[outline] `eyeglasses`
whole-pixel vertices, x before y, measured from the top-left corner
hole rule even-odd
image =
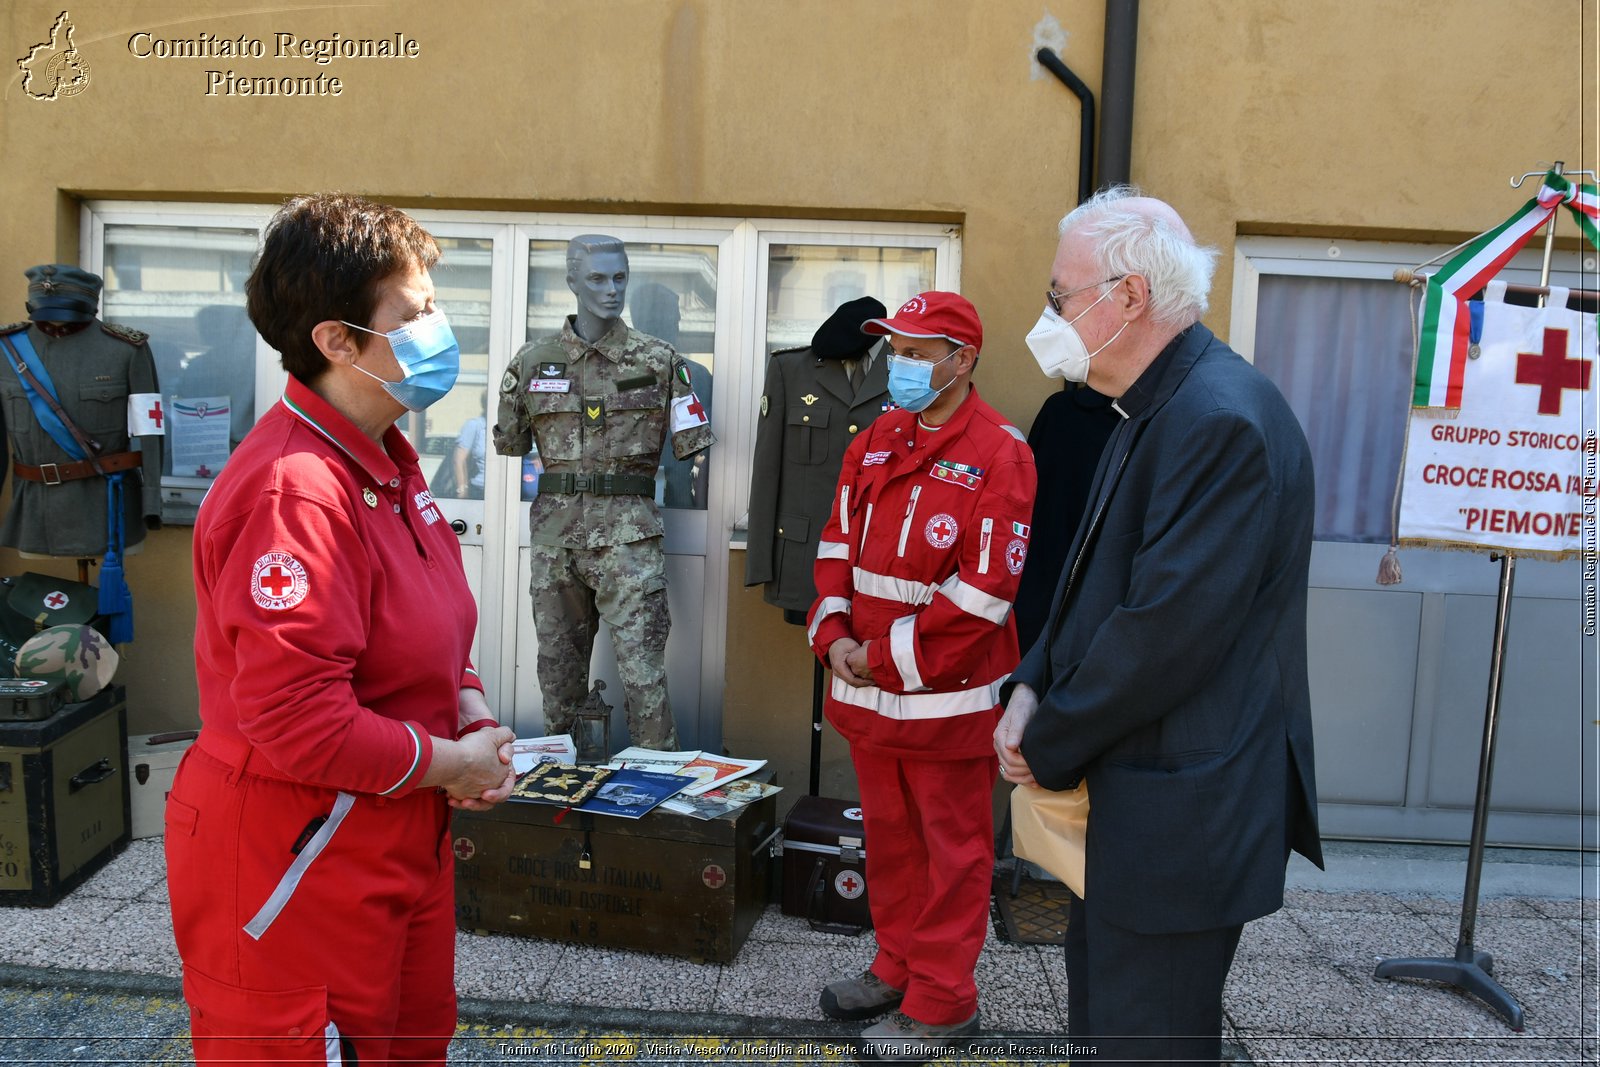
[[[1105,279],[1099,282],[1063,292],[1058,292],[1054,290],[1047,290],[1046,294],[1047,300],[1054,311],[1059,315],[1063,313],[1063,306],[1068,299],[1075,294],[1093,289],[1101,285],[1120,281],[1127,277],[1126,274]]]

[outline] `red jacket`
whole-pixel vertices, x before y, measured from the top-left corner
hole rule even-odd
[[[830,519],[819,543],[815,577],[819,596],[810,613],[809,639],[825,665],[830,644],[845,636],[868,644],[868,662],[876,685],[857,689],[834,677],[826,704],[827,719],[854,745],[887,754],[920,758],[969,758],[992,754],[992,732],[1000,714],[999,686],[1019,660],[1011,608],[1026,555],[1036,480],[1033,458],[1022,434],[979,397],[975,388],[947,423],[933,432],[923,429],[916,414],[900,410],[881,416],[847,449]]]
[[[411,444],[397,428],[389,428],[381,448],[302,383],[290,379],[282,402],[270,409],[231,457],[199,509],[194,535],[194,573],[198,606],[195,645],[202,731],[244,738],[284,776],[344,791],[400,796],[413,790],[432,760],[432,736],[457,736],[460,688],[483,688],[468,660],[477,613],[462,566],[458,541],[430,496]]]

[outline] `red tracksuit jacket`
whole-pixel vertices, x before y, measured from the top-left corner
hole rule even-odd
[[[992,733],[1001,711],[998,688],[1019,659],[1011,608],[1026,555],[1036,479],[1033,457],[1023,435],[978,396],[975,387],[948,422],[930,433],[913,413],[900,410],[882,416],[846,450],[831,517],[820,542],[814,573],[819,596],[810,613],[809,636],[813,649],[826,665],[828,647],[843,636],[867,643],[874,686],[855,688],[834,677],[826,704],[827,719],[856,747],[891,755],[932,759],[972,758],[992,754]]]

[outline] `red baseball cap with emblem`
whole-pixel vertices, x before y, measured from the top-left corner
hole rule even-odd
[[[971,345],[981,353],[983,326],[971,301],[956,293],[941,291],[928,291],[911,298],[892,317],[867,319],[862,325],[862,332],[882,335],[890,333],[917,338],[943,338],[959,345]]]

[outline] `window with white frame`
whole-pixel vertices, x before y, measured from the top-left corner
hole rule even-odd
[[[625,315],[632,326],[667,336],[690,361],[709,410],[716,376],[718,401],[740,399],[723,381],[761,382],[765,354],[775,347],[807,343],[816,326],[841,302],[870,293],[892,308],[917,291],[957,284],[959,239],[950,227],[926,224],[740,219],[670,219],[618,216],[429,211],[415,215],[439,239],[443,258],[434,275],[440,302],[463,344],[462,386],[428,412],[403,418],[401,425],[416,445],[431,484],[449,482],[454,497],[482,501],[497,460],[483,453],[482,421],[492,421],[492,389],[511,352],[526,339],[555,331],[573,307],[565,282],[565,238],[595,230],[626,233],[633,275]],[[84,205],[82,264],[105,277],[102,317],[147,332],[170,413],[163,501],[166,522],[192,522],[200,498],[248,429],[282,389],[284,374],[245,316],[244,284],[274,205],[221,205],[95,201]],[[706,510],[709,473],[705,456],[692,471],[669,456],[659,472],[658,502],[668,508]],[[747,456],[754,429],[738,418],[721,435],[721,455]],[[539,458],[529,455],[512,481],[526,500]],[[692,243],[671,240],[675,226],[701,235]],[[738,376],[724,374],[730,357],[748,364]],[[739,339],[738,352],[715,351],[729,336]],[[729,330],[718,325],[728,315],[750,319]],[[499,330],[504,350],[491,352],[490,336]],[[731,494],[742,506],[743,486]]]
[[[1292,238],[1240,237],[1236,243],[1231,344],[1278,385],[1299,418],[1311,446],[1317,486],[1315,536],[1318,541],[1387,543],[1391,535],[1391,511],[1409,411],[1415,347],[1412,320],[1417,291],[1393,280],[1396,268],[1412,268],[1448,250],[1448,246]],[[1592,254],[1556,254],[1551,284],[1581,287],[1580,269],[1592,276],[1596,265]],[[1520,254],[1500,277],[1521,284],[1538,285],[1541,253],[1530,249]]]

